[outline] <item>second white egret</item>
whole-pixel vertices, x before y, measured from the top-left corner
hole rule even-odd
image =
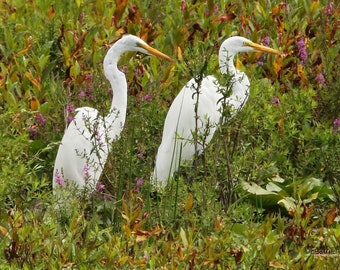
[[[151,184],[158,188],[163,188],[166,186],[168,179],[172,177],[182,163],[192,159],[197,152],[198,156],[204,150],[211,140],[222,116],[222,99],[226,105],[230,106],[231,117],[242,109],[248,98],[250,84],[246,74],[236,69],[234,63],[234,56],[240,52],[265,52],[275,54],[281,54],[280,52],[271,48],[257,44],[243,37],[238,36],[234,36],[225,40],[220,47],[218,59],[220,68],[222,75],[227,73],[230,78],[229,87],[219,85],[218,80],[213,76],[208,76],[201,79],[191,79],[183,88],[174,100],[167,114],[164,125],[161,145],[159,146],[156,158],[154,171],[151,177]],[[225,92],[231,89],[231,95],[225,99]],[[204,139],[198,141],[199,137]]]

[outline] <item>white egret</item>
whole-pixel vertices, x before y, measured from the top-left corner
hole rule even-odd
[[[90,190],[94,189],[103,170],[112,142],[118,138],[123,128],[125,122],[127,105],[127,83],[124,73],[119,70],[117,66],[120,56],[127,51],[135,51],[150,55],[154,55],[173,62],[171,58],[146,44],[143,40],[133,35],[125,35],[108,50],[103,62],[105,76],[110,82],[113,94],[112,102],[109,114],[104,117],[99,115],[98,111],[95,108],[87,107],[78,108],[74,119],[69,125],[66,130],[59,147],[55,162],[53,176],[53,188],[64,184],[64,181],[68,181],[75,182],[81,190],[86,185]]]
[[[230,77],[229,87],[219,85],[218,80],[212,76],[207,76],[200,80],[196,79],[191,79],[183,88],[174,100],[167,114],[164,125],[161,145],[159,146],[156,158],[154,171],[151,177],[151,183],[157,188],[164,188],[169,180],[178,169],[180,164],[193,158],[196,152],[199,155],[209,143],[213,136],[217,126],[222,116],[222,99],[230,108],[231,116],[240,111],[248,99],[250,83],[246,74],[236,69],[234,65],[234,57],[237,53],[253,51],[280,54],[279,51],[257,44],[243,37],[237,36],[226,39],[222,44],[219,51],[219,64],[221,73]],[[231,96],[226,98],[225,97],[227,90],[231,88]],[[201,141],[194,143],[197,138],[205,138]]]

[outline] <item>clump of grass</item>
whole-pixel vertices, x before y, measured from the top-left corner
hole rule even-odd
[[[215,4],[210,1],[192,4],[187,1],[160,1],[157,7],[149,1],[112,4],[95,1],[16,3],[8,1],[1,6],[0,47],[0,127],[0,202],[3,207],[0,213],[0,265],[4,268],[109,268],[118,269],[171,267],[196,269],[209,268],[327,268],[335,269],[339,262],[339,165],[339,107],[338,56],[336,22],[339,9],[332,1],[282,3],[278,1],[246,2],[230,6],[222,1]],[[149,182],[165,116],[172,100],[185,83],[200,70],[210,74],[218,74],[217,50],[222,41],[232,34],[242,35],[258,42],[270,40],[272,46],[281,50],[287,55],[283,58],[253,54],[238,57],[236,64],[247,73],[252,84],[249,102],[235,118],[216,133],[211,144],[193,166],[184,164],[159,199],[151,198]],[[122,61],[129,85],[129,102],[126,126],[119,141],[114,144],[101,180],[106,189],[94,194],[75,194],[70,191],[67,206],[55,208],[57,200],[51,190],[52,169],[56,151],[66,123],[65,112],[68,105],[96,107],[105,115],[111,98],[102,74],[102,60],[108,46],[123,32],[140,35],[158,49],[179,60],[175,65],[165,63],[161,67],[157,59],[124,55]],[[285,183],[274,182],[282,189],[269,191],[295,204],[272,203],[256,191],[252,193],[242,189],[242,183],[247,182],[267,190],[279,176]],[[209,55],[205,70],[202,54]]]

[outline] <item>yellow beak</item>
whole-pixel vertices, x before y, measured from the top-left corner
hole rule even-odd
[[[174,62],[174,60],[168,56],[161,52],[155,49],[148,45],[144,44],[138,44],[139,46],[143,48],[151,54],[158,57],[162,58],[171,62]]]
[[[257,51],[261,52],[265,52],[279,55],[283,55],[282,54],[280,51],[273,49],[269,47],[264,46],[256,43],[251,42],[247,42],[244,44],[253,48]]]

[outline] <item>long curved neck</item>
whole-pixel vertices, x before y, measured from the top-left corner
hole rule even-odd
[[[239,109],[240,111],[246,102],[249,96],[249,88],[250,84],[248,78],[246,74],[236,69],[234,64],[234,60],[235,54],[223,49],[219,53],[219,63],[220,69],[222,74],[228,74],[230,77],[230,85],[232,93],[228,99],[228,104],[230,105],[232,114],[233,116]]]
[[[127,99],[127,84],[125,76],[118,68],[117,66],[120,55],[125,52],[121,45],[120,47],[119,41],[110,48],[104,59],[104,73],[106,77],[110,82],[113,96],[110,111],[108,115],[104,118],[105,122],[105,126],[108,138],[114,140],[120,133],[123,128],[125,121],[126,117]]]
[[[222,74],[228,74],[232,76],[235,74],[236,74],[237,71],[234,65],[234,60],[235,54],[223,49],[221,49],[219,53],[219,64],[220,70]]]

